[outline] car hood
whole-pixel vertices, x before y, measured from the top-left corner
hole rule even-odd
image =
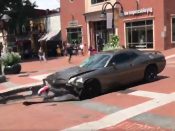
[[[47,82],[51,84],[51,85],[55,83],[58,83],[58,81],[61,81],[66,83],[71,77],[79,76],[80,75],[90,72],[94,71],[96,69],[91,69],[79,67],[80,66],[76,66],[74,67],[73,67],[60,71],[57,72],[48,76],[46,79],[46,81],[49,81]]]

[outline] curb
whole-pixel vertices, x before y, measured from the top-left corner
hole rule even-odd
[[[43,82],[42,81],[40,82],[28,84],[23,85],[15,87],[16,88],[7,89],[0,92],[1,97],[2,96],[5,96],[17,93],[31,90],[31,88],[37,88],[38,86],[38,88],[42,86]]]

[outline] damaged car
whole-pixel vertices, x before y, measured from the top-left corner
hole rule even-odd
[[[158,74],[165,68],[166,62],[164,55],[160,52],[155,51],[149,52],[145,52],[134,49],[121,49],[115,51],[101,52],[89,57],[79,66],[72,67],[55,73],[50,75],[44,79],[44,87],[37,92],[40,94],[45,94],[45,99],[50,99],[55,98],[58,96],[62,96],[66,94],[70,94],[76,98],[76,99],[81,100],[92,98],[97,96],[108,91],[113,88],[118,88],[125,85],[143,80],[147,82],[151,82],[155,80]]]

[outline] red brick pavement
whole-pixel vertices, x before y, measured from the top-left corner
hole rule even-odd
[[[127,109],[131,107],[136,106],[145,102],[152,100],[153,98],[137,96],[131,95],[126,93],[114,92],[91,99],[83,102],[84,104],[77,102],[52,103],[35,105],[27,107],[23,106],[21,103],[5,106],[0,107],[0,114],[1,118],[0,121],[1,129],[25,130],[29,129],[38,130],[59,130],[64,129],[78,125],[84,123],[92,121],[96,121],[108,115],[108,109],[106,112],[105,107],[119,107],[120,110]],[[174,109],[175,107],[175,103],[171,102],[143,113],[146,114],[139,114],[138,118],[141,117],[140,121],[136,118],[130,118],[115,125],[102,129],[106,131],[109,130],[115,131],[116,130],[122,131],[122,130],[126,131],[135,130],[133,131],[141,130],[148,131],[146,130],[161,131],[170,130],[168,124],[163,121],[164,119],[171,120],[175,120],[175,113]],[[32,62],[27,62],[23,63],[23,72],[29,73],[30,76],[34,76],[39,74],[48,73],[53,71],[59,68],[59,69],[78,64],[86,57],[79,56],[75,56],[73,60],[71,65],[67,63],[67,59],[63,58],[55,59],[51,60],[46,63]],[[175,76],[175,68],[166,68],[160,75],[163,77],[158,81],[142,85],[137,85],[131,88],[134,90],[146,91],[155,93],[159,93],[170,94],[175,92],[175,82],[174,84]],[[8,76],[10,80],[14,79],[14,82],[18,83],[19,77],[18,75]],[[154,123],[146,123],[146,119],[156,121],[159,119],[158,118],[164,122],[161,123],[152,122]],[[140,115],[143,115],[142,118]]]
[[[30,77],[40,75],[51,73],[55,72],[55,71],[59,70],[72,66],[78,65],[88,56],[73,56],[72,58],[72,62],[70,63],[68,63],[68,58],[66,57],[58,57],[47,60],[47,62],[40,62],[36,60],[30,61],[26,61],[21,63],[22,67],[21,73],[16,75],[6,75],[7,79],[8,84],[9,82],[13,84],[14,85],[19,86],[21,85],[34,83],[39,82],[39,80],[30,78]],[[0,86],[0,91],[5,90],[3,89],[14,88],[12,87],[8,87],[3,83],[1,83]]]
[[[128,121],[125,121],[121,123],[111,127],[100,130],[101,131],[168,131],[168,129],[163,129],[159,127],[151,125],[147,125],[144,123],[134,121],[130,120],[126,120]]]
[[[120,107],[124,109],[124,108],[128,108],[132,106],[134,106],[147,101],[151,99],[150,98],[146,98],[135,96],[130,95],[116,92],[108,94],[106,94],[106,95],[94,98],[92,101],[97,102],[102,102],[108,105],[115,105]],[[115,98],[116,99],[111,99],[111,98]]]
[[[88,57],[89,56],[73,56],[72,61],[72,63],[68,63],[68,58],[66,57],[53,58],[48,60],[47,62],[40,62],[37,60],[30,61],[26,61],[21,63],[22,67],[22,70],[20,74],[16,75],[7,75],[7,82],[13,83],[14,85],[18,86],[26,84],[34,83],[38,82],[38,80],[30,78],[32,76],[42,75],[45,74],[52,73],[58,70],[60,70],[64,68],[72,66],[77,65],[83,61],[84,59]],[[166,56],[170,56],[174,54],[175,54],[175,48],[168,50],[161,52]],[[0,91],[5,90],[3,89],[9,88],[2,83],[0,85]],[[13,88],[12,86],[11,88]]]

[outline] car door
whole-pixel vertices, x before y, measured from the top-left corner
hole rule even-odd
[[[129,64],[130,62],[130,68],[129,73],[132,74],[132,80],[131,78],[129,82],[132,83],[130,82],[135,82],[141,80],[143,77],[144,71],[143,73],[144,70],[143,69],[144,67],[141,60],[143,58],[141,57],[140,56],[140,55],[134,52],[131,51],[126,53],[130,56]]]
[[[131,63],[132,61],[132,60],[129,54],[127,53],[119,53],[121,54],[116,54],[112,59],[109,66],[110,66],[110,73],[108,73],[108,80],[109,78],[113,85],[113,86],[122,85],[123,85],[127,84],[131,82],[133,78],[133,74],[131,73],[132,67]]]

